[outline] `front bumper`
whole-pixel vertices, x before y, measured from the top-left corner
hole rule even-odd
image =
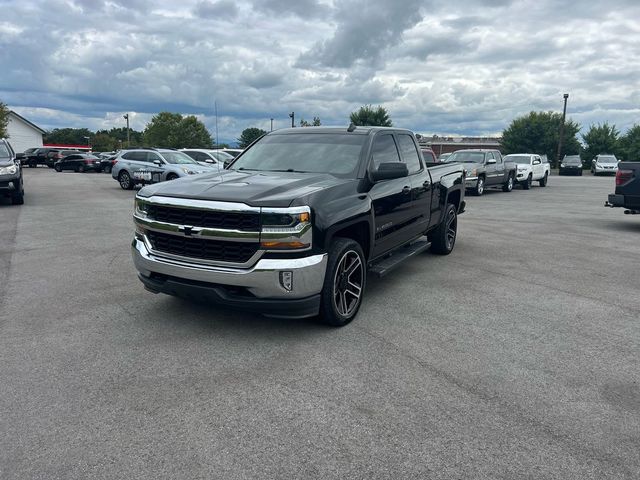
[[[476,188],[478,179],[477,175],[476,177],[466,177],[465,180],[465,188],[468,189],[472,189]]]
[[[605,173],[614,174],[617,172],[618,168],[617,166],[609,167],[605,167],[597,165],[596,164],[592,170],[596,173]]]
[[[327,254],[312,255],[307,257],[286,259],[261,259],[251,268],[231,268],[179,261],[155,255],[150,252],[142,240],[134,238],[132,245],[132,253],[135,266],[139,273],[139,277],[148,289],[154,292],[208,300],[227,306],[269,315],[292,317],[306,317],[318,314],[327,261]],[[281,272],[292,272],[292,289],[288,290],[281,284]]]
[[[526,181],[528,177],[532,172],[529,170],[518,170],[516,176],[516,181],[521,182],[526,182]]]
[[[18,174],[4,175],[0,175],[0,193],[5,194],[10,194],[16,192],[20,189],[20,177],[19,172]]]

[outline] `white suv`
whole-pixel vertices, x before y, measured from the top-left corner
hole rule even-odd
[[[550,171],[550,167],[548,161],[543,161],[540,155],[524,153],[525,154],[511,154],[504,157],[505,161],[511,161],[517,164],[517,168],[516,181],[525,189],[529,189],[533,181],[538,181],[541,187],[546,187]]]

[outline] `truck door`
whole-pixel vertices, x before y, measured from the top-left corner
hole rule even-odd
[[[532,165],[533,179],[536,180],[543,178],[544,174],[544,167],[542,163],[541,159],[538,155],[534,155],[536,156],[533,156]]]
[[[410,231],[413,236],[419,236],[427,230],[430,222],[432,203],[432,186],[430,174],[419,155],[413,136],[406,134],[399,134],[397,137],[402,159],[407,165],[412,191],[411,218]]]
[[[491,185],[495,185],[502,182],[502,178],[503,172],[499,170],[496,158],[494,156],[493,152],[485,152],[485,158],[486,178],[485,183],[487,186]]]
[[[412,213],[411,205],[412,201],[412,192],[410,176],[402,178],[381,181],[374,184],[369,193],[373,207],[375,236],[373,252],[374,257],[382,254],[388,251],[411,238],[411,233],[409,229]],[[378,133],[373,142],[370,169],[374,172],[381,163],[394,162],[401,162],[394,137],[391,132]]]

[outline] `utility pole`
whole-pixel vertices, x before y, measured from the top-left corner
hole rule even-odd
[[[271,124],[270,131],[273,131],[273,120],[275,119],[271,118],[270,119]]]
[[[218,118],[217,105],[217,101],[214,101],[215,113],[215,126],[216,134],[215,143],[218,148],[219,146],[218,127]]]
[[[294,128],[295,128],[295,112],[291,112],[289,115],[289,116],[291,119],[291,127]]]
[[[566,93],[563,96],[564,100],[564,104],[562,117],[562,121],[560,127],[558,148],[557,152],[556,167],[560,164],[561,160],[561,156],[563,143],[564,131],[566,112],[567,104],[567,100],[570,94]]]
[[[126,114],[122,116],[126,120],[127,126],[127,148],[130,148],[130,137],[129,118],[129,113]]]

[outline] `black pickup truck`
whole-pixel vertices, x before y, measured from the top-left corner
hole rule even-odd
[[[608,200],[604,203],[606,207],[620,207],[625,208],[624,214],[640,214],[640,162],[619,162],[616,174],[615,187],[615,193],[608,196]]]
[[[505,160],[499,150],[483,149],[465,149],[456,151],[446,159],[446,163],[455,162],[459,162],[464,164],[466,175],[466,188],[476,195],[481,196],[487,187],[501,187],[504,192],[512,192],[515,183],[517,172],[517,166],[514,161]]]
[[[355,317],[362,302],[368,274],[382,276],[405,260],[429,248],[437,254],[449,254],[455,246],[458,214],[464,211],[464,173],[460,164],[426,167],[413,133],[403,129],[375,127],[353,127],[345,128],[313,127],[278,130],[264,136],[255,142],[220,173],[205,174],[143,187],[136,196],[134,216],[136,231],[132,246],[133,260],[147,290],[197,299],[204,299],[268,315],[299,318],[320,315],[325,322],[337,326],[345,325]]]

